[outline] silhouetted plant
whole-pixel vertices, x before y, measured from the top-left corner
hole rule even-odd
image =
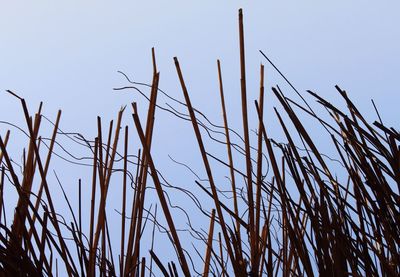
[[[239,23],[243,135],[239,134],[228,126],[220,62],[217,63],[224,126],[214,125],[199,111],[193,107],[178,59],[174,59],[185,102],[181,104],[187,108],[188,114],[180,114],[170,106],[157,105],[157,95],[164,92],[158,88],[159,78],[153,49],[153,76],[146,121],[141,121],[137,111],[136,102],[132,104],[133,123],[142,146],[136,156],[128,154],[129,131],[127,126],[122,132],[121,122],[125,108],[119,112],[114,133],[111,121],[106,141],[101,118],[97,120],[98,134],[93,141],[75,137],[90,149],[92,180],[90,205],[89,232],[84,234],[82,226],[82,202],[87,201],[81,198],[81,185],[79,181],[79,208],[72,207],[64,193],[74,222],[67,223],[55,209],[47,175],[57,136],[64,135],[59,128],[61,110],[57,116],[52,137],[47,145],[39,134],[42,117],[41,105],[33,117],[29,112],[25,100],[13,92],[7,91],[20,100],[30,142],[24,156],[21,175],[17,172],[7,150],[10,132],[0,139],[1,188],[0,195],[0,268],[3,276],[57,275],[59,266],[69,276],[141,276],[162,274],[166,276],[190,275],[281,276],[377,276],[398,276],[400,272],[400,197],[400,135],[398,131],[385,125],[381,120],[369,124],[343,90],[335,87],[347,105],[347,110],[335,106],[314,92],[307,91],[332,117],[332,123],[313,111],[306,101],[298,102],[288,97],[277,87],[272,88],[290,123],[284,121],[279,111],[275,109],[276,117],[286,137],[286,143],[277,143],[268,134],[268,127],[264,119],[264,65],[260,69],[260,95],[254,106],[258,116],[257,146],[250,143],[245,64],[242,10],[239,10]],[[197,195],[175,186],[195,202],[205,195],[213,200],[213,209],[205,210],[199,205],[199,212],[186,213],[190,217],[198,217],[202,215],[210,220],[206,235],[190,226],[202,241],[204,255],[200,264],[195,263],[180,238],[165,189],[166,181],[158,170],[151,153],[155,113],[157,109],[164,109],[180,118],[191,122],[207,176],[207,181],[193,181],[204,191],[204,195]],[[332,148],[338,154],[341,173],[348,178],[345,184],[335,176],[337,168],[330,166],[330,159],[320,151],[302,123],[300,114],[296,109],[310,116],[329,133]],[[109,228],[106,210],[111,177],[118,170],[123,172],[121,203],[121,226]],[[203,141],[202,130],[212,137],[216,131],[210,125],[223,132],[228,157],[216,157],[208,153]],[[165,263],[154,241],[156,227],[166,231],[173,245],[178,263],[172,261]],[[216,184],[213,174],[222,168],[230,172],[232,203],[221,201],[222,189]],[[13,220],[7,222],[4,206],[7,198],[3,193],[5,185],[14,185],[19,197],[14,210]],[[150,212],[145,206],[147,188],[153,184],[167,225],[158,222],[157,208]],[[147,221],[153,223],[151,234],[151,248],[143,253],[141,243],[145,238],[141,234]],[[129,186],[128,181],[133,184],[133,208],[128,212],[126,202]],[[245,164],[244,168],[237,167],[232,151],[242,154]],[[147,84],[131,82],[131,86],[119,90],[134,88],[142,93],[139,87]],[[32,189],[35,175],[40,179],[40,186],[37,192]],[[43,144],[49,148],[45,158],[38,149]],[[110,237],[120,236],[120,245],[112,245]],[[231,139],[232,135],[240,137],[243,144],[234,144]],[[265,164],[272,168],[270,174],[262,175]],[[128,163],[136,165],[136,171],[128,171]],[[222,167],[212,167],[210,160],[217,161]],[[268,61],[281,73],[261,51]],[[291,87],[299,94],[286,78]]]

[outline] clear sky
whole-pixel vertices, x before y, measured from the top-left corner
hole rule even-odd
[[[40,101],[44,101],[44,114],[54,119],[59,108],[63,110],[61,129],[79,132],[92,139],[95,135],[97,115],[101,115],[105,122],[115,117],[120,107],[138,101],[143,115],[148,104],[135,91],[115,92],[113,88],[130,84],[116,71],[123,70],[132,80],[150,83],[152,75],[151,60],[151,47],[155,47],[158,67],[161,74],[160,87],[176,98],[183,99],[173,61],[174,55],[179,58],[194,105],[204,111],[215,122],[221,124],[217,77],[216,60],[221,59],[230,119],[240,127],[239,57],[237,11],[242,7],[244,12],[249,101],[249,107],[253,110],[252,101],[258,97],[259,63],[266,64],[266,89],[279,83],[289,95],[295,96],[257,50],[263,50],[302,93],[309,88],[336,103],[341,103],[333,86],[338,85],[347,91],[370,121],[376,119],[369,99],[374,98],[385,122],[398,129],[398,108],[400,97],[398,85],[400,66],[400,1],[250,1],[210,1],[0,1],[0,120],[6,120],[22,125],[23,119],[19,103],[3,91],[10,89],[26,99],[33,111]],[[156,116],[155,151],[166,157],[167,153],[190,165],[199,158],[192,141],[183,141],[177,137],[191,129],[189,125],[175,125],[176,119],[160,111]],[[267,109],[270,114],[275,101],[267,89]],[[170,159],[159,158],[160,167],[171,165]],[[0,135],[10,127],[0,123]],[[160,103],[164,104],[168,99],[160,97]],[[132,120],[126,115],[127,122]]]
[[[313,89],[324,95],[335,96],[333,87],[336,83],[350,92],[367,109],[369,99],[374,98],[379,106],[385,106],[383,114],[389,121],[396,116],[388,111],[398,103],[397,81],[400,64],[400,36],[399,19],[400,4],[396,1],[333,1],[255,1],[251,4],[242,1],[158,1],[58,1],[0,1],[0,90],[11,89],[28,99],[32,105],[43,99],[50,114],[60,107],[65,113],[63,124],[72,122],[82,129],[96,114],[109,115],[114,114],[121,104],[126,104],[130,99],[114,93],[112,88],[126,83],[116,71],[122,70],[138,81],[149,81],[151,77],[151,47],[155,46],[161,77],[161,87],[180,97],[172,56],[178,56],[192,87],[214,91],[216,82],[216,59],[221,58],[225,78],[231,79],[231,85],[237,87],[239,74],[238,57],[237,11],[240,6],[244,9],[248,67],[248,75],[258,78],[258,63],[265,62],[257,50],[263,49],[300,90]],[[0,93],[1,115],[15,109],[9,96]],[[268,67],[266,73],[269,87],[279,82],[273,78],[272,68]],[[208,99],[196,90],[196,102],[200,105]]]

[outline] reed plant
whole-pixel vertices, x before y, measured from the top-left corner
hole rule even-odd
[[[21,112],[26,122],[24,129],[29,137],[21,170],[17,171],[7,148],[12,142],[9,131],[0,134],[0,270],[2,276],[161,276],[316,276],[400,276],[400,132],[383,123],[376,109],[378,121],[369,123],[343,89],[337,86],[336,90],[345,103],[344,107],[335,106],[313,91],[299,93],[265,54],[261,52],[266,62],[271,64],[302,100],[296,101],[287,96],[278,86],[271,88],[280,105],[275,111],[276,117],[264,121],[264,65],[260,66],[259,98],[253,103],[248,100],[246,78],[245,45],[242,10],[239,14],[239,31],[242,134],[232,129],[228,121],[220,60],[217,64],[223,126],[216,126],[223,133],[226,156],[217,157],[208,152],[204,139],[204,133],[216,132],[204,122],[204,114],[195,109],[178,58],[173,58],[188,113],[176,116],[190,121],[207,177],[207,181],[189,180],[201,190],[201,194],[184,193],[194,201],[208,197],[212,204],[211,209],[187,212],[190,218],[204,217],[208,224],[197,238],[200,259],[193,259],[194,254],[178,229],[163,177],[157,166],[152,149],[156,112],[160,107],[157,103],[160,78],[153,49],[153,74],[146,118],[139,115],[137,102],[118,112],[115,127],[112,121],[106,134],[101,117],[97,118],[97,136],[91,140],[83,141],[92,154],[90,172],[92,177],[90,199],[82,199],[82,182],[78,184],[78,206],[71,205],[69,197],[64,193],[69,210],[56,211],[52,182],[48,177],[49,168],[59,136],[63,134],[59,128],[61,111],[57,114],[52,135],[48,141],[45,156],[40,131],[42,119],[41,105],[35,113],[29,113],[26,101],[11,90],[7,92],[21,102]],[[329,153],[335,153],[337,167],[332,165],[332,157],[325,155],[326,149],[320,149],[301,119],[306,116],[311,117],[330,138]],[[122,186],[120,220],[120,226],[110,226],[107,212],[110,190],[117,186]],[[159,249],[154,241],[156,227],[164,229],[172,244],[173,260],[165,261],[164,249]],[[222,197],[226,187],[222,188],[215,179],[215,173],[222,170],[229,173],[231,200]],[[273,119],[278,122],[285,136],[284,141],[277,142],[270,135],[269,124]],[[148,187],[154,188],[161,212],[146,209]],[[127,149],[133,135],[138,136],[141,145],[134,159]],[[304,98],[306,94],[317,102],[329,116],[315,112]],[[6,186],[14,188],[19,197],[16,203],[10,203],[4,193]],[[122,119],[128,112],[135,127],[132,131],[122,125]],[[123,176],[120,183],[109,185],[118,167]],[[250,122],[257,125],[255,144],[250,133]],[[6,214],[6,205],[14,205],[13,214]],[[256,118],[249,118],[249,108],[256,110]],[[86,202],[89,208],[85,219],[82,207]],[[73,217],[71,222],[62,219],[67,212]],[[233,143],[232,136],[240,137],[241,144]],[[143,241],[151,242],[151,246],[144,250]],[[82,222],[89,223],[89,230],[85,232]],[[36,190],[33,181],[39,179],[39,186]],[[270,168],[269,174],[264,174],[266,165]],[[346,177],[343,182],[336,174]],[[164,225],[156,218],[163,218]],[[119,238],[118,246],[113,238]],[[148,231],[144,235],[145,224]]]

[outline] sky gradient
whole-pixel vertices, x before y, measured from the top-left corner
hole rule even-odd
[[[273,115],[273,106],[279,106],[269,88],[278,84],[288,96],[298,99],[284,81],[262,56],[258,50],[265,52],[302,94],[309,89],[337,104],[342,102],[333,86],[338,85],[348,93],[369,121],[377,119],[370,100],[374,99],[386,124],[398,128],[398,104],[400,99],[398,85],[400,66],[400,1],[335,1],[331,3],[309,1],[261,1],[251,4],[240,1],[200,1],[196,3],[185,1],[67,1],[63,2],[45,1],[27,3],[22,1],[0,1],[0,119],[25,127],[20,102],[4,92],[8,88],[26,99],[32,113],[42,100],[44,104],[43,113],[54,120],[58,109],[63,109],[60,128],[65,131],[81,133],[90,140],[96,136],[96,115],[102,116],[105,131],[109,120],[115,119],[121,106],[128,106],[123,124],[132,125],[130,102],[137,101],[143,120],[148,103],[134,90],[116,91],[112,89],[130,85],[118,71],[122,71],[133,81],[150,83],[152,76],[151,47],[155,47],[158,68],[161,73],[159,87],[178,100],[183,99],[172,57],[178,56],[193,105],[201,110],[215,123],[222,124],[219,99],[216,59],[221,60],[229,120],[235,129],[241,129],[239,48],[237,14],[239,8],[243,8],[245,29],[248,93],[248,103],[252,122],[251,129],[256,126],[253,102],[258,96],[259,68],[261,63],[265,64],[266,118]],[[194,175],[171,162],[167,155],[194,168],[201,178],[205,177],[191,125],[157,109],[153,153],[156,153],[156,165],[174,185],[193,186]],[[90,174],[75,171],[78,167],[71,166],[59,173],[61,179],[76,182],[77,178],[90,181]],[[21,158],[21,143],[26,146],[27,140],[13,128],[11,150],[16,161]],[[159,105],[169,103],[183,113],[187,110],[160,94]],[[119,207],[120,201],[116,198],[108,203],[112,209]],[[275,120],[267,120],[270,130],[278,129]],[[54,167],[66,165],[62,160],[54,158]],[[10,127],[0,123],[0,136]],[[76,193],[76,186],[66,187],[67,193]],[[74,154],[83,155],[84,150],[74,148]],[[50,125],[46,123],[44,129],[49,137]],[[310,129],[312,135],[319,136],[318,130]],[[132,145],[139,146],[137,138],[132,141]],[[280,131],[276,130],[271,136],[279,136]],[[223,182],[225,172],[218,179]],[[117,189],[115,197],[121,194]]]
[[[386,1],[366,4],[362,1],[337,1],[327,4],[314,1],[286,1],[278,4],[273,1],[264,1],[254,4],[245,4],[240,1],[219,2],[209,1],[188,4],[181,1],[154,1],[144,4],[138,1],[123,1],[111,4],[104,1],[70,1],[63,3],[48,1],[29,3],[18,1],[9,2],[3,1],[0,10],[0,90],[11,89],[23,96],[34,106],[42,99],[50,114],[60,108],[65,111],[64,124],[71,121],[81,129],[98,114],[114,114],[122,104],[129,102],[129,98],[114,93],[111,88],[127,84],[116,71],[121,70],[137,81],[149,82],[151,78],[151,47],[155,46],[161,78],[160,86],[172,94],[181,97],[172,58],[177,55],[184,68],[190,87],[212,91],[216,90],[216,59],[221,58],[224,75],[231,80],[226,86],[238,87],[239,81],[237,15],[238,8],[244,7],[247,64],[249,86],[257,86],[258,65],[266,62],[257,51],[261,48],[300,90],[311,89],[330,97],[335,95],[333,86],[337,84],[343,87],[367,109],[370,98],[374,98],[379,106],[384,106],[383,115],[390,123],[395,115],[384,112],[395,106],[399,99],[396,87],[400,65],[400,34],[398,13],[400,6],[397,1]],[[10,98],[2,93],[0,98],[2,104],[1,115],[15,109]],[[281,81],[268,66],[265,77],[269,87]],[[208,99],[194,90],[195,101],[200,105]]]

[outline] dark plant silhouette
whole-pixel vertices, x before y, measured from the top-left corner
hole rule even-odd
[[[98,134],[94,140],[88,140],[80,135],[72,136],[59,130],[61,111],[56,116],[52,138],[40,137],[41,120],[45,119],[40,107],[34,115],[30,114],[25,100],[13,92],[7,91],[20,101],[26,122],[25,132],[30,139],[23,161],[21,174],[16,169],[7,149],[10,131],[0,138],[0,270],[3,276],[55,276],[62,270],[69,276],[147,276],[151,275],[178,276],[207,275],[220,276],[315,276],[398,276],[400,272],[400,143],[399,131],[385,125],[380,119],[372,124],[368,123],[343,89],[336,87],[347,108],[337,107],[312,91],[306,92],[329,113],[332,118],[324,118],[314,110],[267,57],[261,53],[301,97],[302,103],[287,97],[278,86],[271,89],[289,120],[284,120],[281,113],[275,108],[276,116],[287,140],[279,144],[268,135],[268,122],[264,121],[264,65],[260,69],[260,95],[254,105],[257,115],[256,145],[251,143],[249,124],[246,82],[243,21],[241,9],[239,15],[242,120],[243,135],[231,129],[228,124],[220,61],[217,61],[223,126],[214,125],[203,113],[193,107],[178,58],[174,59],[185,102],[179,102],[158,88],[160,76],[157,68],[153,49],[153,79],[151,85],[129,81],[131,86],[115,89],[120,90],[135,89],[147,98],[149,105],[146,120],[139,116],[135,103],[119,112],[115,128],[112,120],[105,140],[102,119],[97,117]],[[158,169],[152,155],[153,128],[157,109],[170,112],[180,119],[191,121],[208,180],[197,179],[193,181],[205,193],[198,195],[169,183]],[[53,154],[68,159],[53,151],[56,144],[74,162],[89,165],[92,174],[91,199],[81,199],[82,182],[79,182],[79,207],[72,207],[64,192],[73,220],[67,223],[62,216],[67,212],[55,210],[53,194],[47,176]],[[188,219],[188,232],[202,249],[194,248],[201,259],[193,260],[188,245],[184,244],[171,211],[174,207],[167,192],[167,187],[181,192],[198,206],[198,212],[185,212]],[[109,227],[106,213],[111,177],[116,172],[123,172],[120,219],[120,226]],[[331,165],[332,159],[320,150],[302,122],[302,115],[308,115],[328,132],[339,167]],[[166,262],[154,242],[156,229],[167,234],[172,243],[175,261]],[[91,151],[92,157],[76,158],[56,140],[60,136],[68,136],[77,144],[83,145]],[[207,151],[203,139],[205,134],[215,142],[226,144],[226,157],[216,157]],[[217,184],[213,174],[219,170],[228,170],[231,187],[228,193]],[[158,93],[162,93],[175,103],[186,108],[188,114],[178,112],[171,104],[163,105],[157,103]],[[138,136],[142,146],[134,156],[127,151],[131,132]],[[155,209],[145,207],[148,188],[155,189],[159,204]],[[3,191],[5,186],[14,186],[19,196],[17,203],[8,203]],[[189,221],[201,216],[209,219],[209,226],[203,226],[206,231],[196,230]],[[123,127],[121,121],[126,110],[131,110],[135,131]],[[199,198],[210,197],[214,207],[210,210],[204,209]],[[82,218],[82,205],[85,201],[90,204],[90,218]],[[5,213],[5,205],[15,205],[12,221]],[[348,179],[344,183],[335,176],[338,169]],[[149,224],[150,238],[142,236],[145,224]],[[38,191],[33,190],[34,176],[41,181]],[[90,229],[88,233],[83,232],[82,221],[89,222]],[[151,247],[145,250],[141,244],[145,240],[151,240]],[[133,193],[133,205],[127,205],[127,195]],[[120,237],[120,245],[113,245],[111,237]],[[150,87],[150,98],[141,91],[143,87]],[[244,160],[236,164],[234,152]],[[48,155],[44,156],[39,148],[46,147]],[[217,139],[216,134],[223,135],[224,141]],[[225,194],[231,195],[232,200],[226,201]],[[166,224],[162,224],[157,218],[165,218]],[[129,169],[133,164],[136,170]]]

